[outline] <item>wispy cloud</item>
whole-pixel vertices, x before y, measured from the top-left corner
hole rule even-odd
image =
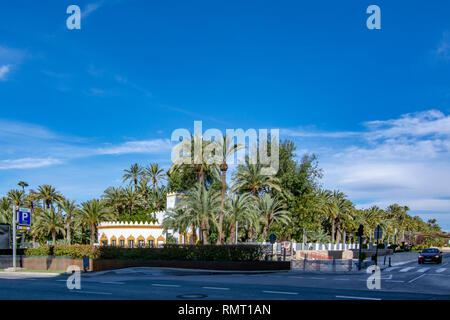
[[[87,4],[85,8],[82,11],[82,17],[85,18],[87,17],[97,10],[103,5],[104,1],[98,1],[98,2]]]
[[[441,214],[441,220],[450,225],[450,157],[450,116],[438,110],[430,110],[422,112],[405,114],[395,119],[369,121],[364,123],[360,131],[356,134],[352,132],[314,132],[303,130],[281,130],[286,135],[310,144],[310,149],[316,149],[324,172],[323,185],[327,188],[334,188],[342,190],[358,203],[368,206],[374,204],[385,206],[396,202],[407,205],[421,214],[426,214],[449,212],[447,216]],[[311,144],[310,137],[319,138],[315,142]]]
[[[6,160],[0,160],[0,170],[17,169],[28,169],[44,167],[63,163],[60,159],[44,158],[20,158],[22,159]]]
[[[2,65],[4,66],[0,66],[0,81],[2,81],[6,80],[6,76],[10,71],[10,65]]]
[[[97,154],[110,155],[130,154],[135,153],[160,153],[166,151],[170,151],[172,147],[169,139],[157,139],[153,140],[135,141],[126,142],[122,144],[115,146],[111,146],[97,149]]]
[[[441,40],[437,49],[436,48],[436,53],[437,57],[443,59],[447,61],[450,60],[450,31],[445,31],[442,36]]]

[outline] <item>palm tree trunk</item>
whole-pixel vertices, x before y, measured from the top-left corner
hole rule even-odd
[[[228,236],[230,244],[231,243],[236,243],[235,235],[236,231],[236,223],[230,223],[229,230],[229,236]]]
[[[56,239],[56,231],[52,230],[51,234],[52,232],[52,245],[55,245]]]
[[[205,221],[202,221],[201,225],[201,229],[203,244],[205,245],[209,244],[208,242],[207,233],[207,229]]]
[[[92,245],[96,242],[95,235],[96,234],[95,230],[96,232],[95,228],[95,224],[91,224],[90,227],[91,231],[90,244]]]
[[[332,223],[331,238],[333,244],[335,241],[335,220],[336,219],[332,218],[331,217]]]
[[[224,161],[222,164],[223,167],[220,169],[225,169],[225,170],[222,170],[222,182],[221,209],[219,217],[218,234],[217,244],[219,245],[223,243],[223,237],[224,239],[223,232],[223,226],[224,206],[225,197],[226,185],[226,169],[225,168],[226,164]]]
[[[71,220],[69,217],[67,225],[67,240],[69,245],[71,245],[71,229],[70,222],[71,224]]]

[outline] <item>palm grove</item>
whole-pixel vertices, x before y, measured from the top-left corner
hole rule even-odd
[[[229,173],[227,160],[241,147],[226,136],[223,140],[213,142],[203,141],[202,148],[206,148],[212,143],[216,144],[220,161],[211,164],[206,157],[195,164],[173,164],[166,173],[156,162],[144,167],[136,163],[124,171],[123,180],[126,185],[107,188],[101,197],[80,203],[68,199],[51,185],[42,185],[32,190],[24,180],[18,183],[19,188],[11,190],[0,200],[0,223],[12,223],[12,206],[27,207],[32,210],[32,226],[30,232],[26,233],[27,240],[36,243],[44,243],[50,240],[54,243],[95,243],[97,238],[97,225],[102,221],[156,221],[153,212],[165,210],[166,194],[170,192],[182,193],[182,199],[174,210],[168,213],[162,223],[165,229],[174,229],[185,235],[190,230],[201,230],[194,237],[204,244],[218,244],[251,241],[265,241],[272,232],[281,240],[289,240],[328,243],[356,242],[355,232],[360,224],[364,225],[366,241],[370,241],[376,225],[383,227],[383,241],[401,241],[403,236],[418,233],[442,233],[435,220],[423,221],[420,217],[408,215],[409,207],[393,204],[383,209],[375,206],[365,209],[357,209],[344,193],[338,190],[323,189],[319,182],[322,174],[315,155],[306,154],[298,161],[295,156],[296,145],[291,141],[285,140],[279,146],[279,170],[275,176],[261,174],[263,166],[259,163],[251,164],[248,158],[232,172],[229,185],[226,178]],[[168,237],[168,243],[175,239]]]

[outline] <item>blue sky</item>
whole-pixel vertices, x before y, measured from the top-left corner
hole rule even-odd
[[[168,168],[170,162],[170,134],[176,128],[193,129],[193,120],[202,120],[204,128],[280,128],[283,137],[297,141],[299,158],[305,152],[316,152],[324,172],[323,187],[341,189],[360,207],[377,204],[383,207],[394,202],[410,206],[412,212],[426,219],[435,217],[445,229],[450,230],[450,26],[448,1],[141,1],[18,1],[0,4],[0,194],[16,186],[18,180],[26,180],[34,189],[39,184],[50,183],[67,196],[80,201],[99,196],[107,186],[121,184],[122,170],[135,162],[146,164],[155,161]],[[72,4],[80,5],[82,11],[81,30],[68,30],[66,8]],[[381,7],[381,30],[368,30],[366,9],[371,3]]]

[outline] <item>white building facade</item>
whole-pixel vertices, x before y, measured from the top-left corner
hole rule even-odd
[[[98,244],[130,248],[137,247],[162,247],[166,242],[168,235],[174,237],[179,244],[196,243],[198,232],[194,233],[190,229],[187,234],[180,234],[173,230],[163,231],[162,222],[166,214],[175,208],[180,199],[180,194],[167,194],[167,199],[166,212],[158,212],[154,213],[157,221],[155,223],[141,222],[101,222],[98,226]]]

